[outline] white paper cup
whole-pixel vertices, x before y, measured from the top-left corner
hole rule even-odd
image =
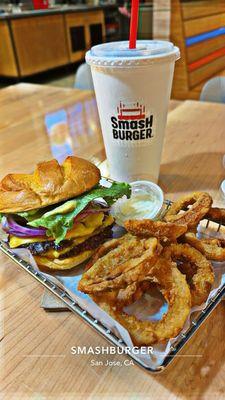
[[[107,43],[93,47],[86,55],[86,61],[91,67],[92,74],[100,119],[104,142],[111,178],[120,181],[132,181],[140,179],[146,179],[157,183],[168,108],[170,96],[175,62],[179,57],[179,49],[169,42],[161,41],[137,41],[137,49],[128,50],[128,42],[119,42]]]

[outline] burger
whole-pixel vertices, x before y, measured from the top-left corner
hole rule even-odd
[[[131,192],[129,184],[113,182],[109,187],[101,186],[100,181],[101,177],[99,169],[89,161],[76,157],[69,156],[61,166],[55,159],[39,163],[32,174],[7,174],[0,183],[0,215],[1,227],[8,235],[8,244],[11,249],[20,248],[29,249],[39,266],[54,269],[70,269],[82,263],[92,255],[96,248],[112,236],[113,217],[109,213],[110,207],[116,200],[124,195],[129,197]]]

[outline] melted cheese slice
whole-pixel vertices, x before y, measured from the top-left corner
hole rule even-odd
[[[113,217],[110,215],[106,217],[101,226],[92,233],[92,234],[74,239],[70,245],[60,250],[57,250],[51,249],[44,253],[42,254],[46,257],[51,259],[58,258],[59,258],[60,255],[64,254],[79,244],[80,244],[87,240],[91,237],[95,235],[96,235],[102,231],[108,226],[110,226],[113,222]]]
[[[13,235],[10,235],[9,242],[10,248],[14,248],[18,247],[22,245],[38,242],[42,242],[48,240],[54,240],[49,238],[46,239],[46,237],[17,237]]]
[[[68,258],[61,260],[57,259],[51,260],[46,257],[40,256],[34,256],[35,259],[38,265],[52,269],[61,270],[70,269],[74,267],[79,265],[91,257],[91,256],[94,252],[94,250],[90,250],[92,251],[86,251],[76,256]]]
[[[98,228],[104,228],[112,224],[114,219],[111,215],[104,217],[104,213],[97,214],[92,214],[88,216],[80,223],[74,226],[66,235],[66,239],[72,239],[74,238],[72,247],[70,245],[67,250],[82,242],[84,241],[94,234],[98,234]],[[14,236],[15,235],[10,235],[9,244],[11,248],[16,248],[23,245],[33,243],[39,242],[43,242],[49,240],[55,240],[51,237],[27,237],[23,238]]]
[[[66,239],[68,239],[80,237],[89,235],[94,232],[95,229],[101,226],[104,218],[104,213],[99,213],[97,214],[91,214],[88,216],[81,222],[75,225],[72,229],[68,231],[66,235]]]

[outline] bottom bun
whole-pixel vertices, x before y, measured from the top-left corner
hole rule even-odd
[[[50,259],[46,257],[42,256],[34,256],[34,258],[38,266],[46,267],[47,268],[57,270],[62,270],[71,269],[79,265],[90,258],[94,252],[94,250],[88,250],[90,251],[85,251],[73,257],[71,257],[63,259],[59,259],[55,258],[56,259]]]

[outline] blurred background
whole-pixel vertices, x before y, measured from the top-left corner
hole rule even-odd
[[[76,73],[80,65],[84,63],[85,52],[92,46],[107,41],[127,40],[129,35],[130,7],[130,1],[121,0],[5,0],[0,2],[0,87],[20,82],[38,83],[71,88],[76,85]],[[140,0],[139,26],[138,39],[164,39],[173,41],[181,49],[181,60],[176,63],[175,76],[173,86],[172,97],[179,99],[199,99],[206,82],[213,78],[222,78],[225,74],[225,0],[162,0],[148,1]],[[87,75],[82,75],[76,87],[82,88],[82,80],[88,80]]]

